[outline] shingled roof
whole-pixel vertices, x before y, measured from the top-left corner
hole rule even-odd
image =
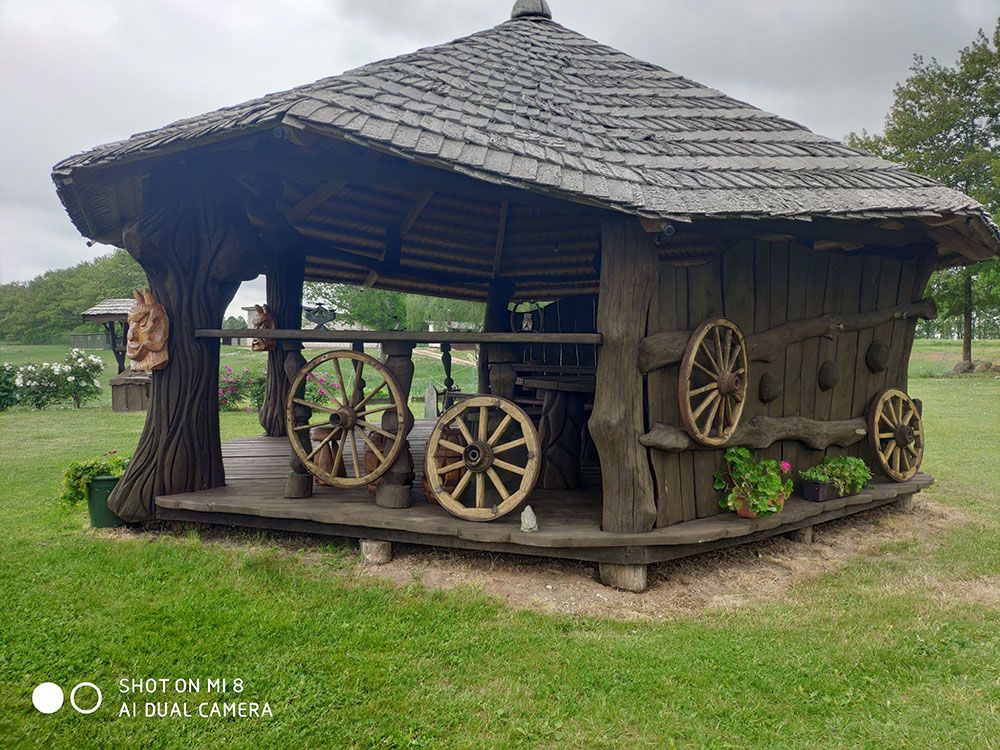
[[[983,206],[963,194],[695,82],[587,38],[552,21],[545,0],[519,0],[509,21],[471,36],[364,66],[334,77],[185,120],[71,157],[55,165],[54,178],[59,185],[76,170],[130,162],[267,127],[283,125],[309,128],[374,149],[483,180],[654,219],[732,218],[959,219],[963,234],[991,254],[1000,249],[1000,232]],[[75,224],[86,234],[87,202],[59,191]]]

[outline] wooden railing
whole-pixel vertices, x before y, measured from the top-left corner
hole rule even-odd
[[[328,330],[275,329],[197,329],[196,336],[200,338],[248,338],[290,340],[305,342],[362,343],[385,343],[392,342],[416,344],[436,344],[440,343],[463,344],[591,344],[600,345],[602,338],[599,333],[550,333],[439,332]]]

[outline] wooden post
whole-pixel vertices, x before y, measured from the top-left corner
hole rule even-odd
[[[602,472],[603,500],[602,530],[619,533],[639,533],[651,530],[656,516],[655,498],[647,450],[638,440],[645,432],[644,379],[638,363],[638,346],[646,331],[646,323],[653,291],[658,285],[658,250],[636,219],[602,220],[602,261],[596,326],[603,339],[598,354],[596,392],[589,429],[599,453]]]
[[[647,571],[648,566],[644,564],[599,563],[599,573],[601,582],[610,587],[633,592],[644,592],[648,586]]]
[[[490,393],[508,398],[513,394],[514,382],[516,378],[512,365],[515,353],[514,348],[510,345],[480,345],[479,354],[478,381],[478,393]],[[509,282],[494,280],[489,287],[484,318],[484,332],[509,331],[509,315],[508,304],[515,288]]]
[[[196,329],[220,325],[225,311],[242,281],[255,278],[264,267],[265,249],[248,219],[236,181],[188,167],[174,167],[151,173],[144,191],[142,213],[123,230],[124,245],[145,270],[155,299],[164,305],[170,322],[168,367],[152,373],[152,390],[145,426],[129,467],[109,498],[109,508],[125,521],[141,522],[154,518],[153,497],[214,488],[225,484],[219,432],[218,389],[219,367],[219,340],[195,337]]]
[[[305,259],[303,253],[294,247],[272,250],[269,257],[266,278],[266,301],[275,319],[278,328],[297,329],[301,327],[302,313],[302,295]],[[285,436],[285,407],[290,381],[285,365],[285,357],[292,348],[279,346],[268,352],[265,398],[259,411],[259,422],[268,436],[275,437]],[[296,350],[301,350],[302,346],[298,344]]]
[[[363,564],[367,566],[376,566],[389,563],[392,559],[392,543],[387,541],[361,539],[360,542],[360,548]]]
[[[313,476],[303,464],[294,450],[290,457],[290,473],[286,482],[285,498],[301,498],[310,497],[313,493]],[[298,372],[306,363],[302,350],[302,344],[298,342],[282,341],[278,348],[282,351],[285,382],[290,384]],[[294,423],[296,427],[308,424],[313,411],[305,405],[297,404],[294,408]],[[294,439],[298,440],[308,455],[311,450],[311,430],[295,430]],[[297,389],[296,398],[305,398],[305,382]]]
[[[376,490],[375,501],[376,505],[387,508],[408,508],[411,503],[411,489],[415,476],[412,456],[408,443],[397,458],[392,467],[383,477]],[[413,426],[414,418],[409,406],[409,399],[414,369],[412,358],[414,344],[405,342],[385,342],[383,346],[386,368],[396,377],[405,398],[404,423],[401,439],[406,440]],[[393,433],[397,431],[396,415],[394,409],[383,413],[382,426],[384,430]]]

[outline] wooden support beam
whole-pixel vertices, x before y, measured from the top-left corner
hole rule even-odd
[[[307,196],[285,213],[285,217],[289,222],[294,223],[309,216],[313,211],[343,189],[347,184],[344,179],[336,179],[323,182],[314,192]]]
[[[950,252],[956,252],[967,258],[974,260],[987,260],[994,257],[995,253],[991,248],[976,242],[952,228],[947,226],[938,228],[930,227],[926,229],[927,234],[937,243],[940,253],[946,255]]]
[[[602,222],[602,257],[597,324],[604,341],[598,355],[596,394],[589,429],[600,456],[603,490],[602,531],[611,532],[638,533],[652,529],[656,516],[655,496],[647,452],[638,439],[645,429],[644,380],[634,355],[645,328],[653,292],[658,286],[658,256],[653,240],[634,219],[609,219]]]
[[[815,450],[824,450],[831,445],[846,447],[858,442],[868,433],[865,418],[835,421],[823,421],[800,417],[771,417],[759,415],[741,421],[735,432],[725,444],[718,446],[704,446],[694,441],[682,427],[658,423],[654,424],[651,430],[640,437],[639,442],[646,447],[669,452],[678,452],[692,450],[716,450],[720,448],[735,446],[763,449],[781,440],[799,440]]]
[[[426,191],[421,193],[400,226],[399,231],[400,236],[404,238],[408,235],[411,229],[433,196],[433,191]]]
[[[509,201],[501,201],[498,227],[495,245],[492,275],[493,279],[497,277],[500,271],[509,213]]]

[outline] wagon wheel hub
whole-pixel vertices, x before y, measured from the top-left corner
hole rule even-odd
[[[895,438],[898,445],[905,446],[912,445],[915,441],[916,436],[913,427],[906,425],[900,425],[895,431]]]
[[[341,428],[345,430],[353,430],[357,420],[356,412],[352,409],[348,407],[342,407],[334,413],[330,414],[329,421],[332,426]]]
[[[739,394],[743,388],[743,380],[741,375],[733,372],[727,372],[719,375],[718,386],[718,390],[722,396],[731,396]]]
[[[484,472],[493,464],[493,452],[491,447],[484,441],[475,441],[474,443],[465,447],[462,456],[464,462],[468,469],[474,472]]]

